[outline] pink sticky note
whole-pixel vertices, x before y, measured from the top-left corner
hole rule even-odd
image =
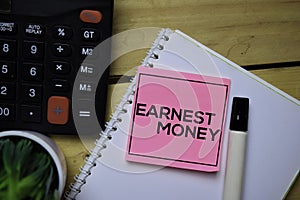
[[[212,172],[219,170],[221,153],[228,99],[230,87],[230,80],[225,78],[212,77],[195,74],[143,67],[139,67],[136,81],[136,90],[132,113],[131,126],[128,140],[126,158],[129,161],[139,162],[164,166]]]

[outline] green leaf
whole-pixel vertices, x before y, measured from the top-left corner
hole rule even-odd
[[[53,174],[54,176],[53,172],[54,174],[53,169],[53,168],[51,165],[49,175],[46,181],[45,182],[45,192],[46,196],[52,192],[50,192],[52,181],[53,183]]]
[[[8,139],[0,140],[0,199],[20,200],[25,199],[33,199],[37,200],[41,199],[48,199],[49,196],[51,200],[56,196],[58,197],[58,193],[53,187],[53,183],[57,180],[55,176],[56,176],[55,171],[53,168],[53,162],[50,156],[43,151],[43,149],[39,148],[38,149],[34,148],[34,143],[28,140],[20,140],[15,143]]]
[[[15,158],[14,163],[16,167],[16,172],[18,176],[18,178],[21,174],[21,167],[25,165],[28,161],[32,152],[33,146],[31,141],[24,139],[22,140],[21,140],[17,143],[15,151]]]
[[[12,159],[14,156],[14,151],[15,147],[14,143],[9,140],[8,140],[4,143],[3,148],[3,152],[2,157],[3,161],[3,165],[6,172],[7,173],[10,175],[11,175],[13,170],[15,166],[13,165],[12,164]]]

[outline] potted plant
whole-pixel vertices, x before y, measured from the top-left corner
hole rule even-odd
[[[0,199],[19,200],[30,200],[32,199],[37,200],[60,199],[63,193],[66,180],[66,163],[63,155],[54,142],[49,138],[36,132],[24,131],[5,131],[0,133]]]

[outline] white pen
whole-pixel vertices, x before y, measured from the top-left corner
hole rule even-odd
[[[230,123],[229,141],[228,145],[226,169],[225,180],[223,196],[223,200],[241,200],[242,198],[243,185],[244,167],[246,147],[247,136],[248,124],[249,100],[248,98],[238,97],[234,97],[233,99],[231,116]]]

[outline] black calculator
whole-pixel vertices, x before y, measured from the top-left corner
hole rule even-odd
[[[0,130],[29,130],[38,131],[45,134],[77,134],[73,116],[77,114],[72,112],[72,97],[74,82],[78,72],[83,76],[92,76],[98,66],[82,62],[88,57],[96,57],[104,52],[93,51],[95,47],[112,36],[113,0],[0,0]],[[96,92],[95,109],[99,123],[103,126],[105,119],[109,68],[106,68],[95,88]],[[81,84],[78,89],[88,93],[92,91],[88,84]],[[86,119],[90,118],[89,110],[81,110],[79,114]],[[110,55],[106,51],[104,55]]]

